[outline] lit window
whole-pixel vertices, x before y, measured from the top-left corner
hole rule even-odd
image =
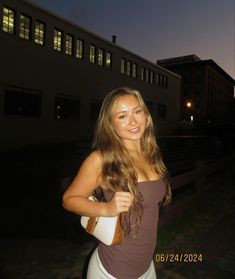
[[[110,69],[111,69],[112,65],[112,56],[110,52],[106,52],[106,67]]]
[[[122,58],[121,59],[121,69],[120,69],[122,74],[125,74],[126,70],[126,59]]]
[[[103,66],[104,62],[104,50],[99,48],[98,51],[98,64],[99,66]]]
[[[62,51],[62,32],[60,30],[54,29],[54,50],[61,51]]]
[[[96,61],[96,47],[94,45],[90,45],[90,52],[89,59],[90,63],[93,63],[93,65]]]
[[[145,77],[145,68],[143,67],[141,67],[141,80],[144,81]]]
[[[65,46],[65,53],[68,55],[72,55],[73,53],[73,37],[71,35],[67,34],[66,33]]]
[[[137,77],[137,65],[138,64],[134,63],[132,65],[132,77],[135,78]]]
[[[31,39],[30,38],[30,34],[31,20],[29,17],[21,14],[20,17],[20,29],[19,34],[20,38],[27,40]]]
[[[14,34],[15,20],[15,12],[12,10],[8,8],[4,7],[3,10],[3,27],[2,27],[4,32],[11,34]]]
[[[60,95],[56,95],[55,98],[55,105],[54,109],[55,117],[57,120],[79,120],[80,118],[80,99],[79,97]]]
[[[82,59],[84,54],[83,55],[84,47],[84,42],[82,40],[78,39],[77,38],[76,52],[76,56],[77,58]]]
[[[127,61],[127,66],[126,73],[129,77],[131,74],[131,61]]]
[[[34,37],[35,35],[34,39],[35,43],[40,45],[44,45],[45,29],[45,24],[41,22],[37,21],[35,21],[35,32]]]
[[[24,116],[39,117],[41,113],[41,92],[37,90],[33,90],[29,89],[11,86],[10,86],[5,89],[4,108],[4,110],[6,115],[17,115]]]

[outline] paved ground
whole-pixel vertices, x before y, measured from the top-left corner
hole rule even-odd
[[[0,239],[0,279],[81,279],[86,260],[95,243],[90,241],[84,245],[80,245],[72,242],[64,241],[60,239],[11,238],[9,239]],[[234,202],[234,194],[234,189],[232,192],[228,192],[228,199],[220,212],[215,217],[215,222],[205,230],[203,234],[199,234],[187,249],[179,249],[180,253],[193,253],[198,255],[202,254],[202,261],[193,262],[191,257],[184,256],[184,260],[177,262],[176,253],[172,254],[176,257],[171,259],[173,262],[156,262],[156,267],[158,279],[195,279],[199,278],[208,279],[213,279],[222,278],[229,279],[235,278],[235,248],[234,237],[235,233]]]
[[[209,215],[206,208],[204,214],[199,215],[200,219],[206,219],[200,224],[206,228],[200,228],[197,235],[197,226],[192,227],[195,236],[191,238],[190,246],[186,241],[182,246],[182,242],[178,241],[178,246],[174,247],[174,257],[173,262],[155,262],[158,279],[213,279],[222,278],[229,279],[235,278],[235,244],[234,240],[235,230],[235,220],[234,216],[235,210],[234,204],[235,194],[235,185],[230,183],[229,186],[220,185],[211,191],[213,195],[212,198],[206,196],[206,202],[213,201],[213,209]],[[94,247],[96,243],[89,241],[84,245],[56,238],[14,237],[0,239],[0,279],[82,279],[84,267],[91,251]],[[202,255],[202,262],[190,262],[192,259],[188,257],[189,262],[181,261],[177,262],[176,254],[177,252],[186,254],[191,253]],[[178,234],[176,238],[180,239],[181,234]],[[162,252],[166,255],[166,251],[162,250]],[[184,260],[187,260],[187,256],[185,256]],[[40,218],[37,222],[40,224]],[[3,218],[1,223],[4,224]],[[201,202],[205,203],[205,200]]]

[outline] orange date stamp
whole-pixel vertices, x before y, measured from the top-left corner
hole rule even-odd
[[[202,253],[157,253],[155,256],[156,263],[157,262],[167,262],[176,263],[180,262],[189,263],[199,263],[203,262],[203,257]]]

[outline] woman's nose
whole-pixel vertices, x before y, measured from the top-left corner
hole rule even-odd
[[[137,122],[134,116],[132,115],[131,115],[129,120],[129,124],[134,125],[137,123]]]

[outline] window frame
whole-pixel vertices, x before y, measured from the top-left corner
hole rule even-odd
[[[73,49],[74,43],[74,39],[73,35],[72,35],[68,33],[66,33],[65,38],[65,54],[69,56],[73,56]]]
[[[75,53],[76,58],[81,59],[85,58],[84,57],[84,40],[81,39],[77,37],[76,40],[76,55]]]
[[[53,42],[53,48],[55,51],[62,52],[63,48],[63,31],[59,29],[55,28],[54,27]],[[60,32],[60,37],[58,37],[58,35]]]
[[[104,54],[105,52],[103,48],[98,48],[98,50],[97,61],[99,66],[102,67],[104,66]],[[100,58],[100,50],[102,54],[101,57],[101,61]]]
[[[96,56],[97,49],[96,45],[92,44],[90,44],[89,51],[89,62],[92,64],[96,64],[96,62],[97,54]]]
[[[3,6],[2,13],[2,31],[7,34],[11,35],[15,35],[15,31],[16,25],[15,27],[16,19],[16,13],[15,9],[13,9],[7,6]],[[6,16],[4,13],[4,11],[5,9],[13,13],[13,17],[11,18],[9,15],[9,12],[7,15],[7,21],[4,20]],[[10,22],[12,18],[12,25],[11,26]],[[4,29],[5,25],[6,27],[7,25],[7,29]],[[7,22],[6,26],[4,23],[4,22]]]
[[[121,74],[126,74],[126,62],[127,62],[125,58],[123,57],[122,56],[120,63],[121,61],[120,66],[120,70]]]
[[[20,39],[28,41],[31,40],[32,28],[32,18],[29,16],[23,13],[21,13],[19,19],[19,35]],[[22,22],[22,18],[23,16],[23,20]]]
[[[81,117],[81,98],[78,96],[67,95],[58,93],[57,92],[54,96],[54,116],[55,120],[60,121],[76,121],[76,122],[80,121]],[[58,111],[62,110],[61,109],[57,103],[56,101],[57,97],[59,99],[65,100],[67,103],[67,104],[65,103],[64,107],[69,104],[69,101],[73,100],[77,102],[78,104],[78,109],[74,110],[68,107],[61,113],[65,114],[62,117],[58,115]],[[68,112],[69,111],[71,112],[76,111],[76,114],[73,114],[73,113],[68,116],[66,116],[66,112]]]
[[[45,45],[45,41],[46,29],[46,24],[43,22],[37,19],[35,20],[34,29],[34,43],[41,46]],[[37,26],[43,26],[43,29],[41,29],[41,27],[38,29],[37,30]],[[36,31],[38,30],[38,34],[36,34]],[[41,42],[43,43],[40,43]]]
[[[107,69],[112,69],[112,53],[110,51],[106,51],[105,58],[105,65]],[[109,61],[110,61],[108,64],[108,55],[109,57]]]

